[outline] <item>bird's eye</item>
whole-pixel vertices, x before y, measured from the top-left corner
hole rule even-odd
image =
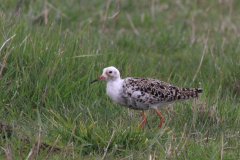
[[[110,75],[112,72],[113,71],[109,71]]]

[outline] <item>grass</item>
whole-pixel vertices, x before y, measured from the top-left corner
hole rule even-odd
[[[117,12],[119,3],[114,1],[44,1],[20,1],[7,0],[0,3],[0,29],[1,33],[0,44],[0,92],[0,159],[66,159],[183,159],[239,159],[240,153],[239,147],[240,111],[239,100],[240,90],[239,17],[239,9],[240,3],[236,1],[169,1],[165,0],[139,1],[121,1],[120,11],[116,18],[106,18],[114,16]],[[141,121],[141,112],[116,105],[106,95],[105,82],[100,82],[90,85],[90,81],[101,75],[103,67],[115,66],[120,70],[122,78],[130,76],[135,77],[149,77],[159,79],[183,87],[201,87],[204,91],[199,99],[175,104],[159,109],[165,119],[163,128],[159,129],[159,117],[151,110],[146,112],[149,128],[146,124],[142,129],[138,129],[138,125]]]

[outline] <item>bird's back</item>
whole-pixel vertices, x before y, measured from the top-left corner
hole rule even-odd
[[[135,109],[145,110],[152,106],[157,107],[165,106],[172,103],[193,98],[199,97],[202,92],[202,88],[182,88],[175,86],[172,85],[165,82],[154,79],[146,78],[130,78],[132,77],[124,79],[123,86],[122,97],[124,97],[126,106]]]

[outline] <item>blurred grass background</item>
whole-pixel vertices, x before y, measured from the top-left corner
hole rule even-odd
[[[223,0],[215,1],[199,0],[191,1],[187,0],[169,1],[165,0],[137,1],[130,0],[114,1],[101,1],[48,0],[43,1],[11,0],[0,0],[0,92],[0,159],[66,159],[211,159],[239,159],[240,155],[239,145],[240,113],[239,103],[240,87],[240,33],[240,1],[232,0]],[[141,121],[141,112],[116,105],[106,95],[106,82],[100,82],[90,85],[90,81],[101,75],[103,68],[113,65],[120,70],[122,79],[129,76],[136,77],[147,77],[154,78],[184,87],[201,87],[204,91],[199,99],[170,105],[160,109],[166,121],[163,128],[159,129],[159,118],[154,111],[147,111],[148,124],[139,130],[138,125]]]

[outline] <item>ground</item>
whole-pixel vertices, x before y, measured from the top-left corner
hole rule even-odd
[[[193,159],[240,159],[240,139],[239,135],[240,123],[240,97],[240,42],[240,1],[228,0],[211,1],[203,0],[194,1],[184,0],[157,0],[147,1],[139,0],[105,1],[101,0],[95,1],[55,0],[43,1],[1,0],[0,5],[0,92],[0,159],[66,159]],[[158,115],[152,110],[146,111],[147,123],[142,129],[138,129],[141,119],[141,111],[133,110],[114,104],[106,94],[106,82],[102,81],[91,85],[90,82],[102,74],[103,67],[114,66],[119,69],[122,78],[129,77],[147,77],[161,80],[177,86],[202,88],[203,92],[200,98],[174,104],[159,109],[165,120],[164,127],[159,128],[160,121]]]

